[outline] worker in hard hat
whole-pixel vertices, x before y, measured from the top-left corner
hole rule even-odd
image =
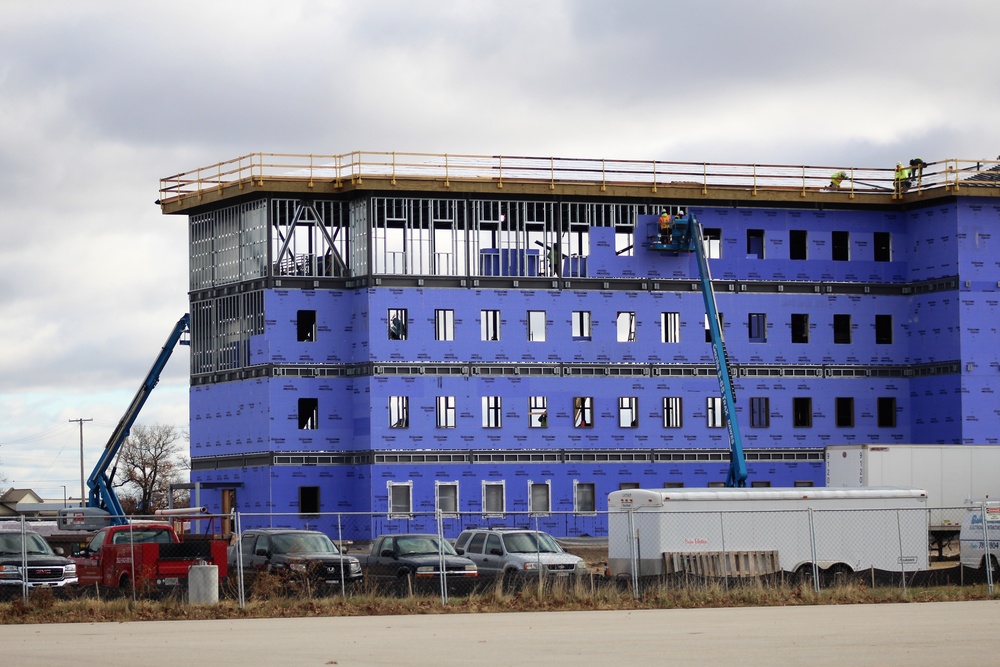
[[[912,184],[911,179],[912,171],[910,167],[904,166],[901,162],[897,162],[894,177],[895,193],[900,194],[906,192]]]
[[[841,170],[834,173],[831,177],[831,181],[829,187],[831,189],[840,189],[842,183],[847,177],[847,173]]]
[[[659,230],[659,237],[660,243],[666,245],[670,243],[671,225],[672,220],[671,215],[666,212],[662,212],[658,220]]]

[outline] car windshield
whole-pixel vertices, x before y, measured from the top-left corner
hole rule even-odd
[[[552,537],[545,533],[515,533],[502,536],[507,553],[533,553],[537,552],[548,553],[560,553],[562,550]]]
[[[396,548],[398,555],[403,556],[408,555],[431,554],[436,554],[440,551],[447,555],[457,555],[450,543],[446,542],[440,542],[435,536],[408,536],[396,538]]]
[[[336,554],[340,552],[326,534],[316,533],[288,533],[273,535],[271,542],[273,552],[283,554]]]
[[[173,537],[170,531],[164,528],[152,528],[148,529],[136,528],[135,529],[118,531],[114,534],[112,544],[147,543],[158,543],[165,544],[174,542]]]
[[[40,535],[32,533],[26,533],[24,542],[25,552],[29,555],[54,555],[54,553],[45,540]],[[13,554],[20,555],[22,552],[21,533],[9,533],[7,534],[0,534],[0,554]]]

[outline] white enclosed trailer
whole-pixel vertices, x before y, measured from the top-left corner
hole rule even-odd
[[[926,496],[920,489],[878,488],[838,489],[810,488],[723,488],[703,489],[622,490],[609,493],[609,575],[632,574],[634,562],[639,576],[664,574],[666,562],[680,554],[710,553],[731,555],[776,552],[779,570],[791,572],[811,571],[814,560],[818,568],[856,571],[871,568],[889,571],[915,571],[929,568]]]
[[[984,445],[961,445],[860,444],[856,445],[831,445],[826,447],[826,487],[831,488],[856,487],[883,487],[920,488],[926,491],[930,518],[929,523],[932,534],[957,534],[965,513],[963,509],[968,499],[1000,499],[1000,446]]]

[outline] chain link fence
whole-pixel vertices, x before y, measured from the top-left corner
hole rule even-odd
[[[110,579],[100,572],[100,550],[88,542],[96,533],[59,530],[53,520],[0,521],[0,596],[26,601],[40,588],[62,596],[89,594],[105,597],[158,598],[168,595],[188,599],[186,568],[196,564],[218,566],[219,596],[245,605],[250,600],[289,596],[293,597],[431,595],[447,605],[451,598],[475,595],[586,595],[608,590],[638,598],[653,590],[717,586],[724,588],[806,586],[818,591],[835,586],[894,587],[987,584],[992,593],[997,539],[983,539],[982,529],[993,511],[982,505],[947,509],[708,511],[624,511],[585,513],[410,513],[399,515],[364,513],[324,513],[311,515],[237,512],[227,516],[133,517],[115,559],[119,567]],[[172,572],[156,570],[142,541],[160,538],[138,530],[152,520],[172,523],[185,544],[202,546],[197,550],[157,545],[155,560],[173,562]],[[987,557],[959,566],[959,527],[973,515],[980,516],[978,542],[971,536],[963,548],[978,544]],[[292,545],[304,529],[320,535],[299,553]],[[934,521],[934,514],[948,517],[948,521]]]

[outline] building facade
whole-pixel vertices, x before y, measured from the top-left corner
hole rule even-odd
[[[350,523],[350,538],[366,538],[403,519],[411,529],[433,527],[433,511],[484,519],[527,516],[558,535],[602,535],[607,494],[624,487],[721,486],[728,470],[729,444],[694,256],[649,252],[644,217],[664,212],[693,214],[703,227],[737,395],[737,412],[752,486],[822,486],[825,445],[860,443],[997,444],[1000,431],[998,336],[993,313],[1000,294],[1000,253],[990,238],[1000,216],[993,168],[981,164],[957,177],[949,162],[928,164],[915,187],[904,192],[878,169],[852,177],[864,185],[830,191],[827,174],[796,168],[704,171],[700,184],[669,163],[628,163],[609,179],[607,163],[485,158],[457,165],[446,156],[411,156],[404,169],[396,155],[333,156],[323,167],[265,164],[263,155],[164,180],[160,193],[164,213],[187,215],[190,240],[192,482],[212,512],[276,513],[269,523],[331,527],[332,513],[375,513]]]

